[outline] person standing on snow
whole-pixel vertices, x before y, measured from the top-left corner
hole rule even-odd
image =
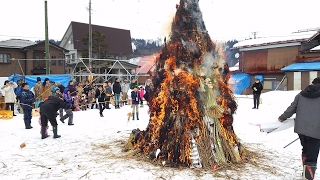
[[[308,86],[297,95],[296,95],[294,100],[284,113],[277,119],[282,122],[296,113],[294,128],[294,132],[298,134],[302,147],[302,152],[303,174],[304,178],[309,180],[314,179],[315,172],[317,167],[317,161],[319,152],[320,144],[320,130],[319,132],[320,124],[320,119],[319,121],[320,113],[320,78],[315,78],[312,82],[312,84]]]
[[[11,82],[7,80],[4,82],[4,86],[0,89],[3,89],[5,92],[5,96],[6,110],[9,110],[9,106],[10,106],[10,110],[13,111],[13,116],[16,116],[14,112],[14,104],[16,101],[16,96],[14,92],[14,89],[17,88],[17,84],[15,82]]]
[[[40,107],[41,125],[41,139],[44,139],[48,137],[46,134],[46,126],[48,125],[48,121],[49,121],[53,128],[53,132],[54,134],[53,138],[60,138],[61,136],[57,134],[57,124],[58,126],[56,119],[57,114],[56,112],[61,108],[68,110],[66,111],[71,111],[71,106],[65,103],[63,99],[62,98],[58,98],[53,96],[49,96],[49,98],[45,101],[44,101]]]
[[[114,101],[115,109],[119,109],[120,107],[120,96],[121,90],[120,79],[118,78],[116,78],[112,88],[114,95]]]
[[[39,77],[37,77],[37,81],[33,88],[35,97],[35,108],[38,108],[39,104],[43,101],[41,94],[41,86],[42,86],[41,82],[41,78]]]
[[[109,105],[112,97],[112,90],[111,83],[112,85],[111,81],[107,81],[107,84],[105,90],[106,96],[105,100],[106,104],[106,108],[104,109],[111,109]]]
[[[127,105],[128,97],[128,92],[130,88],[130,85],[128,84],[128,80],[125,79],[123,82],[123,84],[121,86],[122,95],[122,99],[125,105]]]
[[[96,91],[95,95],[97,103],[99,103],[99,109],[100,117],[104,117],[103,114],[103,112],[105,108],[105,102],[106,94],[104,90],[103,89],[102,85],[99,85],[97,90]]]
[[[261,91],[263,90],[263,86],[259,79],[257,78],[256,77],[255,82],[252,86],[253,87],[251,87],[253,91],[254,107],[251,109],[258,109],[259,107],[260,99]]]
[[[132,120],[135,120],[135,113],[136,115],[137,120],[139,120],[139,104],[140,94],[138,90],[138,87],[136,86],[131,93],[132,103]]]
[[[22,83],[22,85],[21,85],[23,89],[21,95],[20,99],[21,103],[21,107],[22,107],[24,114],[25,129],[29,129],[34,128],[31,125],[32,114],[32,110],[33,104],[35,101],[33,92],[29,90],[29,85],[26,83]]]

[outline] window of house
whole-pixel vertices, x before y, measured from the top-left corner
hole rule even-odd
[[[75,59],[75,54],[71,54],[70,58],[73,62]]]
[[[35,56],[36,62],[39,63],[40,61],[40,56]]]
[[[51,58],[51,62],[52,66],[56,66],[56,56],[52,56]]]
[[[11,55],[9,54],[1,54],[0,52],[0,63],[10,63]]]
[[[60,59],[58,61],[58,65],[61,66],[63,66],[64,59],[63,61],[62,57],[57,58]]]

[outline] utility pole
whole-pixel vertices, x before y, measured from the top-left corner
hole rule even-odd
[[[45,46],[46,62],[46,74],[50,74],[50,59],[49,44],[48,29],[48,22],[47,7],[47,0],[45,0]]]
[[[256,39],[256,36],[258,32],[252,32],[253,36],[254,34],[254,39]]]
[[[89,49],[89,69],[91,73],[92,71],[92,59],[91,61],[92,55],[92,32],[91,17],[91,0],[89,0],[89,43],[88,41]]]

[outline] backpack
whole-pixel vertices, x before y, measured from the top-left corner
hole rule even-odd
[[[14,90],[14,94],[15,92],[16,96],[21,96],[22,91],[22,87],[20,86],[16,87]]]

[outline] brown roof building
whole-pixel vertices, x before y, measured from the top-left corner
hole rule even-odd
[[[115,74],[121,74],[129,72],[133,69],[137,68],[139,66],[125,62],[128,58],[129,55],[133,53],[131,42],[130,30],[121,29],[102,26],[96,25],[92,25],[92,34],[99,33],[105,37],[101,43],[102,45],[106,47],[103,53],[103,57],[101,57],[101,52],[98,52],[99,46],[94,46],[96,40],[95,40],[93,36],[92,45],[92,49],[93,67],[92,72],[96,74],[102,74],[107,72]],[[84,42],[84,39],[88,38],[89,30],[89,24],[85,23],[75,22],[72,21],[69,26],[60,42],[60,46],[64,48],[69,50],[70,58],[66,60],[69,67],[67,71],[72,72],[81,72],[88,64],[87,60],[84,60],[84,64],[78,59],[82,58],[86,58],[88,54],[89,45],[86,44],[89,42]],[[109,60],[120,60],[117,62],[111,61]]]
[[[0,76],[5,77],[9,76],[15,73],[23,75],[35,75],[46,74],[45,47],[44,41],[39,43],[27,40],[19,39],[12,39],[4,41],[0,41]],[[49,42],[50,62],[50,74],[65,74],[65,55],[69,51],[53,43]]]
[[[103,44],[107,45],[107,57],[111,59],[126,60],[128,55],[133,53],[131,42],[130,30],[119,29],[115,28],[108,27],[95,25],[92,25],[92,32],[98,31],[105,36]],[[82,57],[83,51],[88,51],[88,45],[85,45],[85,42],[83,42],[83,38],[87,38],[89,30],[89,25],[85,23],[74,22],[72,21],[69,26],[66,32],[61,40],[60,45],[62,47],[69,50],[72,57],[74,61],[77,59]],[[98,57],[94,48],[92,49],[93,55],[92,59]],[[74,64],[75,62],[70,61]],[[94,44],[94,39],[93,42]]]
[[[242,41],[233,46],[234,49],[239,49],[240,53],[239,72],[249,74],[251,78],[251,83],[257,75],[263,77],[264,91],[277,90],[299,90],[306,85],[310,83],[309,79],[317,76],[319,72],[305,73],[298,72],[298,68],[289,72],[283,68],[298,62],[318,61],[319,54],[316,47],[320,44],[319,38],[320,31],[310,31],[293,33],[287,36],[283,36],[263,38],[253,39]],[[300,82],[305,79],[305,83],[297,83],[293,83],[295,80]],[[247,92],[251,92],[250,87]],[[314,52],[311,52],[313,48]]]

